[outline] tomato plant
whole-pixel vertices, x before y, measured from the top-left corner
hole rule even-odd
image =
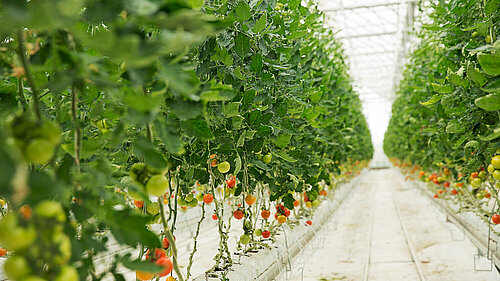
[[[336,183],[353,177],[373,154],[370,136],[359,98],[353,89],[341,46],[331,30],[324,27],[321,14],[313,4],[300,1],[243,1],[182,1],[119,0],[113,1],[70,1],[64,5],[55,0],[1,3],[0,20],[0,190],[2,217],[0,221],[0,244],[15,253],[5,263],[15,270],[6,270],[11,279],[18,280],[34,275],[49,280],[100,280],[109,275],[122,280],[121,266],[134,270],[139,280],[147,280],[172,270],[179,281],[189,276],[196,245],[190,255],[190,263],[184,275],[179,268],[174,236],[179,213],[194,208],[202,209],[194,242],[205,214],[205,204],[213,204],[213,215],[221,243],[213,271],[228,270],[232,262],[227,240],[231,225],[223,220],[231,213],[243,220],[246,250],[260,243],[253,235],[260,211],[278,203],[285,207],[282,217],[301,206],[294,203],[305,191],[311,199],[308,207],[319,206],[319,182],[330,188]],[[118,253],[105,264],[96,264],[96,258],[108,251],[111,238],[122,246],[139,250],[136,256]],[[271,238],[272,222],[262,222],[262,237]],[[168,250],[166,256],[152,257],[157,251],[163,244]],[[242,204],[237,211],[229,203]]]

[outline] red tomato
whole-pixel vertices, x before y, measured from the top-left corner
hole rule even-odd
[[[309,221],[306,221],[306,227],[308,225],[312,225],[312,221],[311,220],[307,220]]]
[[[155,261],[163,257],[166,257],[166,254],[164,250],[159,248],[155,248],[157,249],[154,249],[154,257],[151,256],[151,250],[148,250],[146,253],[146,260],[151,261]]]
[[[471,174],[471,178],[477,178],[478,176],[478,172],[474,172]]]
[[[265,238],[269,238],[270,236],[270,232],[268,231],[263,231],[262,233],[262,237]]]
[[[217,220],[217,215],[216,214],[212,214],[212,218],[213,220]]]
[[[166,249],[169,247],[169,242],[167,238],[165,238],[167,237],[163,238],[162,242],[162,246],[165,250]],[[176,238],[174,234],[173,238],[174,236],[174,241],[176,241]]]
[[[155,262],[156,264],[163,267],[165,269],[157,276],[162,277],[168,275],[172,270],[173,269],[173,265],[172,262],[169,257],[166,256],[159,259]]]
[[[454,195],[458,194],[458,191],[456,189],[452,189],[451,193]]]
[[[500,215],[496,214],[492,216],[492,222],[496,224],[500,224]]]
[[[261,213],[262,218],[264,219],[268,219],[270,216],[271,212],[268,210],[262,210]]]
[[[444,185],[447,189],[450,185],[450,183],[449,182],[444,182],[443,186]]]
[[[235,218],[239,220],[243,218],[244,216],[244,212],[241,210],[235,210],[233,214],[234,218]]]
[[[293,203],[294,207],[298,207],[300,205],[300,201],[299,200],[295,200]]]
[[[284,215],[286,216],[284,217],[289,217],[291,213],[289,209],[285,209]]]
[[[236,184],[236,183],[234,175],[233,177],[227,180],[226,183],[228,188],[233,188]]]
[[[212,194],[211,194],[208,193],[204,195],[203,198],[204,203],[208,204],[212,203],[213,199],[214,199]]]
[[[438,198],[438,195],[436,194],[434,194],[434,198]]]

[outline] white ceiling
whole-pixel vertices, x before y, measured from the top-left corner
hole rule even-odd
[[[337,33],[337,38],[341,39],[350,68],[350,74],[354,81],[355,88],[363,103],[363,110],[368,122],[372,135],[372,139],[375,144],[380,144],[383,139],[383,135],[388,124],[396,86],[401,76],[401,71],[410,46],[409,34],[411,30],[415,11],[415,1],[405,0],[317,0],[319,9],[325,12],[326,17],[325,24]]]

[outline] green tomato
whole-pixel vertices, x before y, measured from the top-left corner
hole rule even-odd
[[[129,172],[130,177],[134,180],[137,180],[139,174],[142,173],[145,168],[145,163],[139,162],[138,163],[134,163],[130,169]]]
[[[63,233],[62,232],[55,235],[54,235],[53,239],[53,243],[58,245],[59,250],[59,254],[55,255],[54,260],[56,263],[60,264],[64,264],[68,262],[71,257],[71,241],[69,237]]]
[[[240,242],[243,244],[248,244],[250,241],[250,236],[246,234],[242,234],[244,235],[240,236]]]
[[[493,174],[493,178],[496,180],[500,180],[500,170],[495,170]]]
[[[61,129],[58,123],[53,121],[46,121],[40,127],[35,129],[33,133],[34,136],[43,138],[49,141],[52,145],[56,145],[60,142],[61,138]]]
[[[481,186],[482,182],[483,181],[479,178],[474,178],[471,182],[472,187],[477,188]]]
[[[63,223],[66,219],[66,216],[63,209],[62,205],[58,202],[47,200],[46,200],[37,204],[34,211],[37,216],[44,218],[54,218],[59,221]]]
[[[198,201],[197,200],[193,200],[189,202],[188,205],[190,207],[196,207],[198,205]]]
[[[159,197],[164,195],[168,187],[168,181],[166,177],[162,175],[158,174],[151,177],[148,181],[146,185],[146,189],[148,193],[148,194]]]
[[[201,202],[202,200],[203,202],[203,195],[200,191],[200,193],[197,193],[196,197],[197,201]]]
[[[312,202],[312,206],[314,207],[318,207],[320,205],[320,201],[316,199],[317,200],[313,200]]]
[[[495,170],[494,166],[491,164],[489,165],[488,165],[487,169],[489,173],[493,174]]]
[[[478,173],[478,177],[484,180],[487,176],[487,173],[485,171],[481,171]]]
[[[5,240],[4,246],[13,251],[25,249],[32,245],[36,238],[36,232],[35,228],[31,227],[26,228],[20,227],[13,228],[9,234],[12,237],[6,241]]]
[[[230,163],[226,161],[223,162],[219,164],[218,164],[217,168],[219,172],[223,173],[223,174],[228,172],[230,169]]]
[[[272,158],[272,154],[269,153],[267,154],[264,156],[263,156],[262,160],[265,164],[269,164],[271,162]]]
[[[54,280],[55,281],[79,281],[79,277],[78,273],[75,268],[69,265],[64,265],[59,273]]]
[[[31,270],[26,260],[21,256],[17,256],[15,255],[10,257],[5,261],[4,266],[4,271],[6,275],[9,279],[15,280],[19,280],[27,276],[31,273]]]
[[[46,281],[46,279],[36,276],[32,275],[22,279],[21,281]]]
[[[500,155],[496,155],[498,156],[494,156],[491,161],[491,163],[495,169],[500,169]]]
[[[184,199],[188,202],[190,202],[194,199],[194,195],[191,193],[189,193],[186,197],[186,199]]]
[[[480,192],[479,191],[476,195],[476,198],[480,200],[484,198],[484,194]]]
[[[147,204],[146,209],[149,214],[154,215],[158,214],[160,211],[160,207],[158,202],[152,202],[151,204]]]
[[[44,164],[48,162],[52,158],[54,154],[54,146],[52,142],[46,139],[42,138],[33,138],[29,143],[24,150],[24,156],[26,161],[37,164]]]
[[[254,232],[255,235],[257,236],[261,236],[262,232],[262,230],[260,229],[256,229]]]
[[[188,203],[184,200],[181,198],[180,197],[177,201],[180,206],[187,206]]]

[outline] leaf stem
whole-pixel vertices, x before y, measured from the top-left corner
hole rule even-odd
[[[80,160],[81,138],[81,130],[80,123],[78,119],[78,96],[77,89],[75,85],[74,86],[73,84],[71,93],[72,97],[72,102],[71,113],[72,119],[74,123],[75,129],[74,147],[75,159],[75,163],[78,175],[81,171],[80,166]]]
[[[33,104],[35,115],[38,121],[41,121],[41,113],[39,103],[39,92],[31,73],[30,64],[27,55],[24,39],[24,32],[21,27],[18,31],[18,54],[24,67],[25,73],[27,80],[31,87],[33,96],[33,100],[34,104]]]
[[[173,260],[173,266],[174,270],[176,273],[179,281],[184,281],[182,274],[182,273],[179,268],[177,260],[177,249],[175,244],[175,240],[171,231],[169,228],[165,215],[165,209],[164,205],[163,198],[159,197],[158,201],[160,208],[160,213],[162,224],[164,229],[164,233],[166,237],[169,242],[169,247],[171,247],[171,249]]]

